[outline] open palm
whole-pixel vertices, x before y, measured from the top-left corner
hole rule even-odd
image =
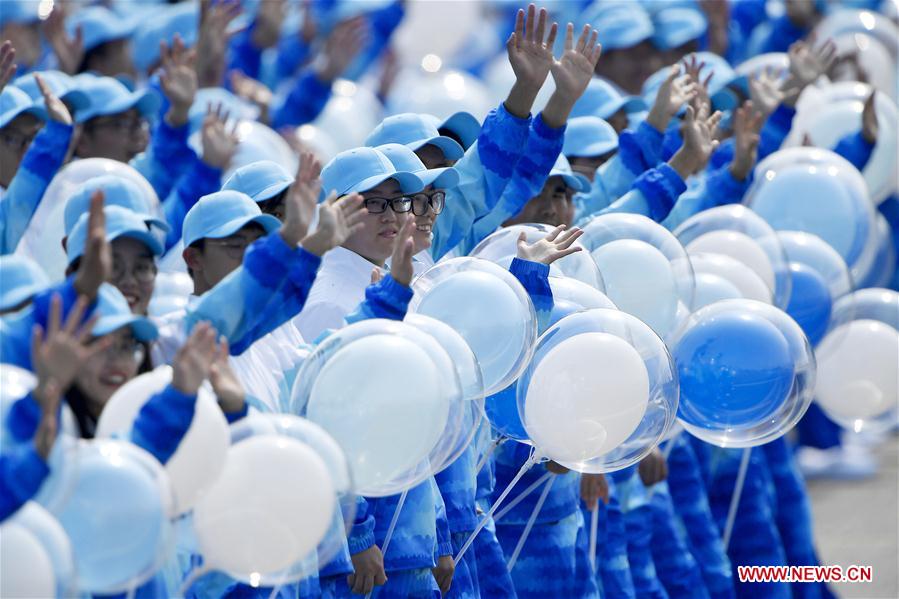
[[[535,28],[535,7],[532,3],[528,8],[527,19],[523,10],[518,11],[515,29],[507,42],[507,49],[509,61],[516,76],[517,80],[536,87],[542,86],[554,62],[553,49],[557,31],[557,24],[553,23],[545,40],[547,14],[545,9],[540,9]]]
[[[584,92],[592,76],[601,52],[601,47],[597,42],[597,32],[585,24],[576,45],[573,40],[573,26],[570,22],[566,28],[565,49],[560,59],[552,64],[551,71],[557,91],[569,97],[577,98]]]

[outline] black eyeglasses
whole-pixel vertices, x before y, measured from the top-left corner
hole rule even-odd
[[[443,210],[445,206],[445,192],[440,190],[428,193],[424,192],[418,193],[412,196],[412,213],[416,216],[422,216],[428,213],[429,208],[436,214],[440,214]]]
[[[376,197],[368,198],[363,201],[363,205],[370,214],[383,214],[389,205],[394,213],[407,213],[412,209],[413,199],[407,196],[399,196],[392,198],[384,198]]]

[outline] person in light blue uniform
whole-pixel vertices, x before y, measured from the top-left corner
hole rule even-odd
[[[654,32],[651,39],[653,44],[659,51],[665,64],[675,64],[691,53],[703,49],[703,40],[708,30],[708,22],[703,12],[696,6],[683,6],[668,2],[662,2],[652,6],[660,6],[660,10],[654,11],[651,16],[653,22]]]
[[[588,85],[587,89],[575,105],[571,114],[571,118],[590,116],[597,117],[604,120],[610,124],[618,136],[629,127],[631,120],[646,112],[649,108],[640,96],[624,94],[606,80],[599,78],[593,78]]]
[[[25,256],[15,255],[0,256],[0,316],[17,312],[29,305],[33,297],[48,287],[49,282],[45,274],[38,265]]]
[[[631,599],[637,596],[631,574],[628,553],[626,528],[616,486],[613,477],[605,476],[609,491],[608,502],[599,501],[599,508],[597,535],[596,577],[600,587],[600,596],[612,599]]]
[[[89,6],[73,12],[66,20],[66,28],[69,36],[74,38],[77,30],[81,31],[84,53],[76,72],[90,72],[100,75],[119,78],[133,82],[136,75],[131,52],[130,39],[138,23],[132,18],[121,16],[103,6]]]

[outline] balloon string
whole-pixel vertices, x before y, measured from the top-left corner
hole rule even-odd
[[[484,528],[502,502],[528,470],[542,458],[542,455],[533,450],[531,454],[514,477],[482,518],[475,529],[468,538],[454,559],[454,563],[459,563],[461,559],[474,541],[479,532]]]
[[[591,524],[589,540],[589,557],[592,572],[596,573],[596,550],[598,531],[598,518],[599,514],[598,503],[594,508],[591,514]]]
[[[555,480],[555,477],[551,477],[546,483],[526,525],[511,557],[507,565],[509,573],[513,570],[517,562],[519,556],[532,529]]]
[[[214,569],[206,565],[192,569],[182,584],[179,594],[180,597],[185,597],[193,584],[200,578]]]
[[[281,585],[277,585],[272,588],[272,591],[269,596],[269,599],[273,599],[277,596],[281,589]]]
[[[724,529],[723,540],[724,550],[727,551],[732,534],[738,507],[748,469],[751,452],[751,448],[745,448],[742,454],[734,489]]]
[[[382,557],[386,556],[387,551],[397,524],[400,513],[404,505],[409,490],[404,490],[400,495],[394,512],[384,539],[381,551],[382,553]],[[370,599],[373,592],[372,590],[366,595],[366,599]]]
[[[487,450],[481,458],[476,467],[475,476],[479,474],[491,456],[498,447],[500,445],[507,439],[507,437],[501,436],[495,440],[491,443]]]
[[[546,472],[543,476],[533,483],[528,487],[508,504],[498,511],[494,517],[494,522],[498,521],[523,500],[531,493],[541,486],[548,479],[554,475],[550,472]]]

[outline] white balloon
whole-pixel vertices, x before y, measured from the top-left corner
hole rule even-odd
[[[57,589],[56,596],[65,597],[70,596],[74,590],[75,576],[75,568],[72,545],[63,527],[51,513],[34,501],[28,501],[14,514],[10,521],[27,529],[36,538],[47,553],[52,565]],[[0,593],[4,597],[9,595]]]
[[[611,309],[618,309],[615,305],[606,295],[590,285],[574,278],[559,276],[550,276],[549,281],[554,300],[560,300],[569,301],[586,309],[602,308]]]
[[[432,114],[440,119],[444,119],[459,111],[466,111],[482,121],[493,107],[492,98],[482,82],[468,73],[454,70],[442,70],[436,73],[430,73],[418,70],[404,74],[388,100],[387,107],[390,114],[410,112]],[[415,93],[407,93],[410,88],[415,89]]]
[[[649,381],[647,369],[639,353],[623,339],[608,333],[591,332],[580,334],[561,342],[549,351],[536,368],[530,380],[526,397],[524,424],[535,445],[553,459],[571,462],[586,460],[602,455],[616,448],[631,435],[640,423],[646,410],[649,396]]]
[[[345,80],[337,80],[333,86],[334,93],[320,114],[311,124],[316,130],[311,130],[300,127],[297,131],[301,141],[320,151],[325,155],[332,151],[336,153],[363,145],[366,137],[380,122],[383,108],[375,95],[365,87],[357,83]]]
[[[240,441],[228,449],[224,472],[194,508],[194,527],[204,559],[212,566],[243,578],[257,574],[262,576],[280,571],[292,565],[315,549],[329,527],[336,505],[335,492],[331,477],[321,457],[308,446],[295,439],[280,435],[262,435]]]
[[[844,423],[875,418],[896,409],[899,403],[899,331],[879,321],[863,319],[849,322],[831,331],[821,342],[816,350],[818,362],[818,376],[816,384],[816,397],[819,404],[835,421]]]
[[[696,253],[689,255],[695,274],[705,273],[713,274],[730,282],[738,291],[743,298],[755,300],[770,304],[772,303],[772,294],[770,289],[758,275],[751,268],[731,257],[719,254]]]
[[[3,548],[0,552],[0,597],[21,599],[32,598],[43,599],[55,596],[56,590],[56,582],[52,562],[47,552],[34,534],[20,524],[9,522],[0,527],[0,544]]]
[[[775,277],[771,262],[762,248],[757,242],[747,235],[738,231],[726,230],[717,230],[703,234],[687,244],[686,249],[689,255],[700,253],[714,253],[729,256],[749,267],[759,276],[772,292],[775,288]]]
[[[480,13],[482,8],[480,3],[470,2],[414,2],[406,4],[404,19],[393,35],[393,43],[397,56],[410,63],[417,64],[426,56],[431,55],[438,59],[452,57],[466,40],[467,36],[483,17]]]
[[[703,272],[697,271],[695,275],[695,292],[692,310],[695,311],[714,302],[729,299],[740,299],[744,297],[733,283],[721,276],[707,272]]]
[[[193,418],[186,434],[165,466],[165,470],[169,476],[175,497],[175,513],[179,514],[188,511],[215,481],[224,467],[225,455],[230,442],[227,422],[212,392],[202,386],[198,394]],[[115,392],[105,406],[97,424],[96,438],[128,436],[141,409],[151,397],[165,388],[172,381],[172,367],[162,366],[151,372],[138,376],[125,384]]]

